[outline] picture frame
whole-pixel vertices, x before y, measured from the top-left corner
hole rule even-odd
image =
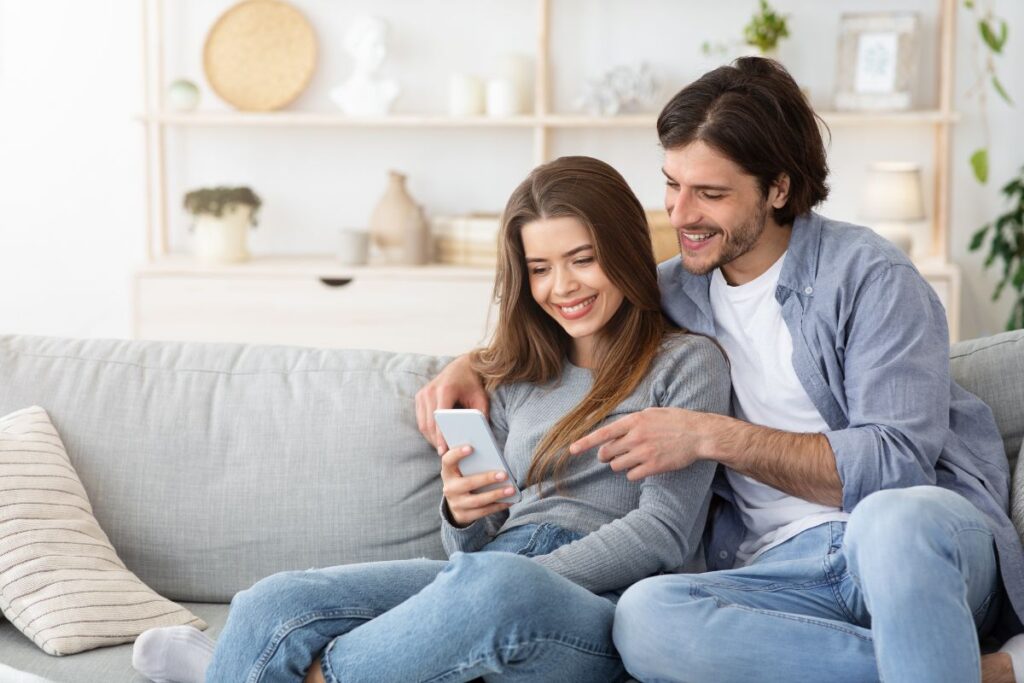
[[[918,68],[921,21],[918,14],[913,12],[844,13],[840,19],[835,108],[842,111],[891,111],[912,109]]]

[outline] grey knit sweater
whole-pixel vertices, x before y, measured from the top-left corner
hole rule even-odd
[[[462,529],[454,526],[442,499],[442,540],[447,553],[478,551],[500,532],[522,525],[545,522],[587,535],[534,560],[595,593],[617,590],[656,573],[680,571],[698,548],[707,513],[715,464],[704,460],[684,469],[632,482],[597,459],[595,448],[574,457],[564,475],[561,493],[548,481],[542,498],[537,486],[523,490],[522,500],[506,510],[479,520]],[[728,366],[719,348],[706,337],[676,333],[667,337],[647,376],[602,424],[649,407],[674,407],[725,414],[729,409],[730,385]],[[517,483],[522,486],[534,452],[543,435],[584,397],[592,384],[592,372],[566,362],[560,380],[544,385],[521,383],[500,386],[491,397],[490,417],[495,436]]]

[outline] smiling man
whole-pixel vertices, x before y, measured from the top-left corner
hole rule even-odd
[[[617,420],[572,445],[574,454],[601,444],[598,457],[633,481],[705,460],[719,463],[715,503],[704,538],[708,573],[670,574],[641,581],[625,592],[615,613],[614,640],[630,673],[644,681],[980,681],[1013,680],[1024,673],[1012,640],[1007,652],[980,657],[979,640],[998,624],[1018,631],[1024,610],[1024,551],[1007,515],[1009,466],[989,407],[951,381],[946,315],[934,292],[902,252],[868,229],[824,218],[811,210],[828,196],[826,153],[817,118],[788,72],[772,60],[744,58],[707,74],[675,95],[658,118],[658,134],[665,152],[666,206],[680,241],[680,256],[659,266],[663,310],[678,325],[718,340],[731,362],[734,418],[676,409],[651,409]],[[457,361],[416,397],[422,432],[433,437],[428,411],[456,401],[479,407],[487,402],[475,378]]]

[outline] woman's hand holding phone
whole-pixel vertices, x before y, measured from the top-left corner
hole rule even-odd
[[[487,486],[508,480],[504,471],[492,471],[469,476],[462,476],[458,463],[473,452],[470,446],[459,446],[449,449],[441,458],[441,476],[443,484],[443,493],[453,520],[460,527],[465,527],[477,520],[510,507],[510,503],[498,502],[516,491],[511,485],[480,493],[472,493]]]

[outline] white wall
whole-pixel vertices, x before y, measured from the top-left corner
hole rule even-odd
[[[139,3],[126,0],[0,0],[0,332],[127,337],[130,317],[128,284],[131,270],[143,257],[144,229],[143,130],[132,118],[142,107]],[[254,252],[330,252],[337,228],[364,224],[392,166],[410,174],[410,191],[433,213],[497,209],[531,164],[531,133],[513,130],[438,130],[428,133],[394,129],[238,130],[192,128],[172,131],[168,138],[173,246],[188,247],[187,221],[178,208],[183,191],[209,183],[249,183],[266,200],[261,223],[252,240]],[[295,0],[316,26],[321,48],[317,74],[294,108],[331,111],[328,89],[345,77],[349,65],[339,39],[354,15],[372,10],[392,23],[392,48],[385,70],[403,84],[397,112],[443,112],[447,74],[460,70],[489,73],[502,53],[533,50],[534,3],[524,0],[387,0]],[[552,0],[555,106],[567,112],[582,80],[614,65],[648,59],[661,79],[665,96],[715,64],[699,51],[700,42],[736,36],[755,3],[751,0],[726,0],[713,4],[686,0]],[[970,82],[972,28],[964,11],[958,17],[957,93],[963,119],[954,136],[952,255],[965,270],[963,337],[1000,330],[1007,306],[987,302],[995,278],[980,272],[980,256],[965,254],[970,233],[1000,208],[996,186],[981,188],[972,179],[966,159],[981,137],[977,113],[961,97]],[[831,153],[833,195],[823,211],[856,222],[860,183],[867,162],[882,158],[916,159],[925,167],[927,192],[932,169],[930,128],[834,129]],[[779,55],[819,106],[826,108],[834,85],[836,35],[839,11],[894,8],[897,2],[778,0],[773,4],[792,15],[792,34]],[[593,131],[557,132],[552,143],[556,153],[588,153],[605,158],[621,169],[646,205],[660,205],[659,153],[653,131]],[[1024,2],[996,0],[997,10],[1011,22],[1009,53],[1000,61],[1004,81],[1021,105],[1017,110],[992,103],[994,186],[1024,161]],[[204,108],[224,108],[202,80],[201,49],[206,30],[231,0],[169,1],[167,75],[190,77],[203,85]],[[924,27],[919,103],[934,104],[935,0],[904,0],[897,6],[922,12]]]

